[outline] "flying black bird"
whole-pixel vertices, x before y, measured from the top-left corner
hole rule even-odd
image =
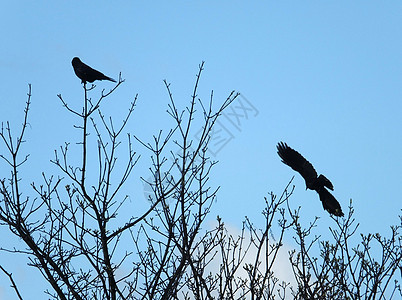
[[[294,170],[301,174],[305,181],[306,185],[306,189],[315,190],[319,195],[319,197],[325,210],[332,214],[336,216],[344,216],[343,212],[339,203],[335,198],[326,188],[333,190],[333,186],[331,182],[322,174],[318,175],[316,171],[310,162],[305,159],[300,153],[293,149],[289,147],[286,143],[280,142],[277,146],[278,154],[281,158],[283,163],[289,166]]]
[[[74,57],[72,61],[72,65],[74,69],[75,74],[82,80],[82,83],[90,82],[91,83],[95,81],[96,80],[108,80],[113,82],[117,82],[114,79],[106,76],[102,73],[92,68],[81,61],[78,57]]]

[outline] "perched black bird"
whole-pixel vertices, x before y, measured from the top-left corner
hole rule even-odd
[[[106,76],[102,73],[90,67],[81,61],[78,57],[74,57],[72,61],[72,65],[74,69],[75,74],[82,80],[82,83],[90,82],[91,83],[95,81],[96,80],[108,80],[113,82],[117,82],[115,80],[111,78]]]
[[[280,142],[277,146],[278,154],[281,158],[283,163],[287,164],[289,166],[294,170],[300,173],[304,179],[306,183],[306,189],[315,190],[318,194],[324,208],[326,210],[331,214],[338,216],[344,216],[343,212],[339,203],[335,198],[326,188],[333,190],[333,186],[331,182],[322,174],[318,175],[316,171],[310,162],[305,159],[300,153],[293,149],[289,147],[286,143]]]

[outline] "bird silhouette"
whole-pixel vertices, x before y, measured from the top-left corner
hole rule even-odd
[[[283,163],[289,166],[294,170],[301,174],[305,181],[306,185],[306,189],[315,190],[318,194],[321,201],[324,209],[330,213],[336,216],[344,216],[343,212],[339,203],[335,198],[327,189],[334,190],[332,183],[322,174],[318,175],[316,171],[310,162],[305,159],[300,153],[288,146],[286,143],[280,142],[277,146],[278,154],[281,158]]]
[[[92,68],[81,61],[78,57],[74,57],[72,61],[72,64],[74,71],[78,78],[80,78],[82,83],[90,82],[91,83],[95,81],[96,80],[108,80],[113,82],[117,82],[114,79],[106,76],[102,73]]]

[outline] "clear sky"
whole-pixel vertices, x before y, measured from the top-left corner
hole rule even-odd
[[[108,113],[120,119],[137,92],[140,98],[128,131],[148,141],[160,129],[167,130],[172,123],[165,113],[169,99],[162,79],[167,79],[171,84],[177,104],[182,107],[188,104],[199,63],[205,59],[205,70],[202,76],[199,96],[207,101],[213,88],[216,103],[222,103],[231,90],[238,90],[244,97],[239,99],[252,110],[240,122],[230,114],[222,119],[232,139],[222,148],[210,147],[219,163],[213,173],[212,184],[222,186],[211,216],[212,221],[219,214],[227,224],[240,227],[245,215],[262,227],[264,222],[260,213],[264,206],[263,198],[269,192],[280,193],[294,174],[296,189],[291,201],[294,208],[301,206],[306,222],[320,215],[321,234],[329,238],[328,226],[335,225],[323,209],[315,191],[305,191],[303,179],[281,162],[276,152],[276,144],[280,141],[286,142],[312,162],[318,172],[326,175],[335,186],[334,194],[346,212],[352,198],[357,221],[361,223],[360,232],[378,232],[388,235],[390,225],[397,224],[401,212],[402,94],[402,5],[400,1],[267,1],[253,4],[243,1],[204,1],[198,3],[187,1],[122,1],[109,3],[88,1],[41,2],[35,1],[9,1],[2,5],[0,22],[1,32],[0,63],[0,120],[10,120],[14,128],[21,125],[28,83],[32,84],[32,106],[25,150],[31,154],[30,167],[25,169],[24,179],[28,182],[40,177],[41,170],[56,171],[49,163],[56,148],[67,140],[75,142],[78,134],[72,126],[76,120],[65,111],[56,95],[60,93],[70,103],[80,105],[83,92],[79,80],[72,71],[71,58],[78,56],[86,63],[114,78],[121,72],[126,81],[105,105]],[[140,176],[147,177],[148,152],[136,145],[143,158],[133,176],[133,201],[139,201],[143,194]],[[0,296],[9,293],[8,282],[0,274]],[[97,89],[113,87],[111,82],[99,82]],[[24,274],[24,262],[19,265],[20,281]],[[245,112],[238,107],[232,107],[238,115]],[[9,175],[1,170],[1,177]],[[6,265],[0,255],[0,263]],[[26,285],[23,292],[31,289]]]

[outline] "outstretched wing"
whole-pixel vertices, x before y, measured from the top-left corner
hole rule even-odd
[[[281,158],[283,163],[289,166],[294,170],[300,173],[303,178],[305,179],[307,188],[311,189],[316,181],[317,177],[317,173],[312,164],[303,157],[300,153],[293,149],[289,147],[286,143],[280,142],[277,146],[278,154]]]
[[[322,203],[324,209],[328,211],[329,213],[334,215],[337,216],[344,216],[344,214],[339,203],[335,198],[325,187],[321,187],[317,192]]]
[[[329,179],[328,179],[323,175],[321,175],[323,174],[319,175],[317,180],[318,184],[319,187],[324,186],[330,189],[330,190],[334,190],[333,186]]]

